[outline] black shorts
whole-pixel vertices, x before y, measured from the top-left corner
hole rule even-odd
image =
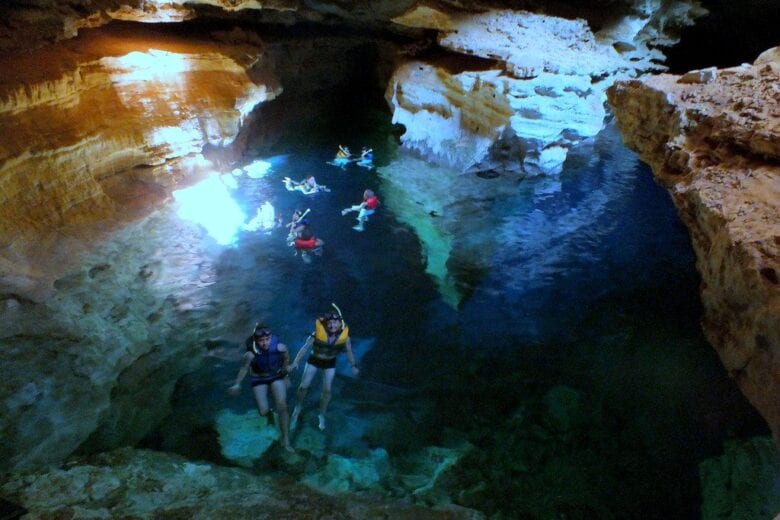
[[[280,374],[276,376],[270,377],[251,376],[251,385],[253,388],[260,385],[267,385],[269,386],[275,381],[283,379],[285,376]]]
[[[335,368],[336,364],[336,357],[330,358],[322,358],[314,356],[310,356],[307,361],[307,363],[320,369],[324,369]]]

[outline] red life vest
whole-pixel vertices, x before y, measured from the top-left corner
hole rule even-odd
[[[372,196],[367,198],[365,202],[366,206],[365,205],[366,209],[373,210],[377,208],[379,204],[379,200],[376,196]]]
[[[317,240],[314,236],[308,240],[304,240],[299,238],[294,240],[294,248],[299,249],[310,250],[316,248],[316,244]]]

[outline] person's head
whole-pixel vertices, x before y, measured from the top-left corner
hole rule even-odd
[[[343,328],[343,321],[340,315],[332,311],[327,311],[321,319],[321,321],[326,330],[330,334],[334,334]]]
[[[372,190],[368,189],[365,189],[363,196],[365,200],[374,196],[374,192]]]
[[[253,334],[253,338],[256,343],[262,347],[267,348],[270,343],[272,334],[270,328],[263,324],[257,324],[254,330]]]

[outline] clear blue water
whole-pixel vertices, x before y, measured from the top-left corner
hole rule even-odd
[[[393,461],[400,461],[424,446],[448,446],[465,440],[475,447],[448,476],[448,490],[455,503],[516,518],[697,517],[700,502],[697,463],[721,452],[723,439],[765,431],[761,421],[726,377],[716,355],[700,333],[699,282],[689,241],[666,191],[654,184],[650,170],[623,147],[612,126],[596,140],[571,154],[557,185],[530,178],[481,202],[476,209],[447,225],[453,247],[449,263],[451,280],[463,297],[454,307],[440,294],[437,280],[425,271],[425,246],[407,216],[387,202],[360,235],[352,230],[353,216],[341,217],[339,210],[359,201],[364,188],[373,188],[381,198],[393,188],[393,165],[403,158],[383,126],[363,138],[342,128],[337,140],[324,135],[280,139],[272,149],[254,150],[254,154],[272,158],[272,173],[261,179],[241,178],[236,198],[248,216],[269,199],[287,221],[294,208],[310,208],[315,234],[325,241],[324,254],[306,265],[284,244],[284,231],[241,233],[235,246],[226,248],[216,264],[218,300],[238,315],[270,324],[295,353],[312,328],[314,317],[335,302],[344,310],[363,372],[357,380],[346,376],[343,364],[335,385],[326,450],[350,457],[381,446]],[[228,341],[225,355],[207,358],[198,372],[181,380],[174,401],[176,412],[145,444],[222,462],[212,425],[214,416],[227,407],[238,412],[254,409],[249,391],[232,400],[223,391],[236,374],[241,347]],[[381,173],[351,167],[345,171],[326,165],[340,141],[356,149],[365,144],[374,147]],[[282,177],[302,178],[309,172],[333,191],[308,197],[283,190]],[[303,480],[321,461],[293,470],[271,457],[256,470],[285,472]],[[404,496],[403,486],[387,486],[387,494]],[[315,383],[307,406],[313,411],[318,390]],[[248,335],[250,328],[234,332],[236,339]]]

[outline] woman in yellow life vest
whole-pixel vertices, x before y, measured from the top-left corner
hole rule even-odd
[[[291,430],[295,429],[305,397],[313,379],[318,371],[323,370],[322,389],[319,408],[318,426],[321,431],[326,427],[325,416],[331,396],[331,388],[335,373],[336,358],[339,353],[345,352],[352,369],[353,375],[358,375],[359,371],[352,350],[348,327],[340,315],[334,312],[330,312],[315,321],[315,330],[309,337],[303,346],[299,351],[290,367],[291,371],[297,369],[299,364],[310,348],[314,348],[307,361],[297,395],[297,402],[292,414],[291,423]]]

